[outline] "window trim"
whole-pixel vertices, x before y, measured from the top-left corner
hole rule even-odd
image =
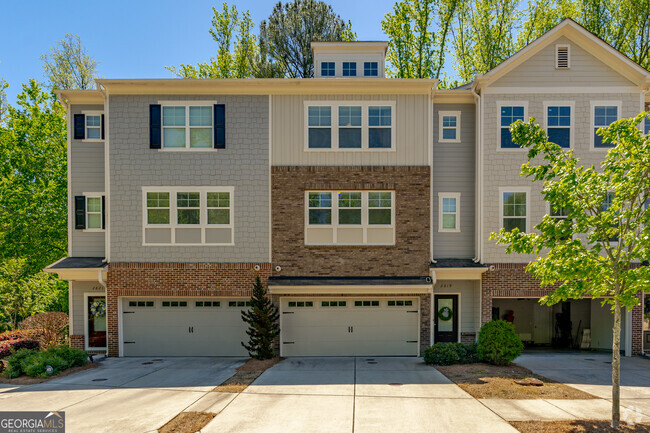
[[[218,103],[216,100],[211,101],[201,100],[193,101],[189,100],[164,100],[156,102],[161,106],[161,122],[160,126],[161,130],[161,139],[159,152],[214,152],[220,150],[214,148],[214,105]],[[199,106],[203,107],[208,106],[212,108],[211,121],[211,143],[210,147],[200,148],[194,148],[190,147],[190,140],[189,111],[189,106]],[[185,106],[185,113],[186,125],[182,128],[185,128],[185,136],[186,140],[184,148],[166,148],[164,142],[164,131],[165,127],[163,123],[164,114],[164,107],[169,107],[172,106]],[[207,126],[202,128],[208,128]]]
[[[357,77],[357,62],[355,61],[346,61],[342,62],[342,77]],[[354,65],[353,70],[354,74],[347,74],[345,73],[346,69],[345,70],[346,64],[350,70],[351,72],[353,68],[350,68],[350,65]]]
[[[590,100],[590,127],[589,131],[590,137],[589,139],[590,143],[590,151],[601,151],[608,152],[612,147],[595,147],[595,142],[594,138],[595,132],[595,108],[602,106],[617,106],[617,119],[615,120],[620,120],[622,115],[622,101],[618,100],[605,101],[601,100]]]
[[[377,61],[364,61],[364,77],[379,77],[379,62]],[[372,68],[372,66],[373,62],[376,66],[376,74],[366,74],[366,64],[369,64],[369,69],[371,72]]]
[[[352,101],[310,100],[304,101],[303,112],[303,138],[304,144],[302,149],[306,152],[396,152],[396,101]],[[344,106],[359,106],[362,108],[361,139],[361,148],[339,148],[339,112],[338,108]],[[391,106],[391,148],[369,148],[369,134],[368,107]],[[309,107],[316,107],[314,106],[322,107],[327,106],[331,107],[331,148],[309,148]]]
[[[508,152],[521,152],[528,151],[524,148],[501,148],[501,134],[502,130],[501,123],[501,108],[505,106],[505,107],[514,106],[523,106],[524,110],[524,121],[527,121],[528,117],[528,110],[529,100],[512,100],[510,101],[497,101],[497,108],[496,125],[497,129],[496,134],[496,143],[497,151]]]
[[[105,232],[104,223],[104,213],[103,202],[102,198],[106,194],[103,192],[83,192],[82,194],[85,198],[86,211],[85,214],[85,228],[81,231],[86,232],[96,233],[101,232]],[[89,214],[88,207],[88,198],[100,198],[100,212],[99,210],[101,224],[101,228],[89,228],[88,219]],[[92,212],[93,214],[97,214],[97,212]]]
[[[575,101],[543,101],[543,109],[544,129],[548,136],[548,107],[570,107],[571,111],[570,118],[570,122],[571,124],[569,128],[570,129],[569,133],[570,147],[562,149],[574,149],[575,138]],[[566,128],[564,127],[551,127],[554,128]]]
[[[234,246],[235,219],[234,192],[235,188],[231,186],[142,186],[142,246]],[[200,224],[177,224],[177,207],[176,194],[179,192],[200,192]],[[230,194],[230,220],[229,224],[207,224],[207,192],[229,192]],[[149,224],[147,218],[147,192],[164,192],[170,194],[170,224]],[[179,228],[201,228],[201,243],[175,243],[175,230]],[[231,242],[227,243],[205,243],[205,229],[211,228],[229,228],[231,231]],[[171,229],[171,243],[146,243],[146,229],[156,229],[154,228]]]
[[[461,233],[460,224],[460,204],[461,192],[439,192],[438,195],[439,198],[438,203],[438,232],[447,233]],[[443,228],[443,198],[454,198],[456,201],[456,212],[454,213],[456,218],[456,227],[453,229],[447,229]]]
[[[305,245],[310,246],[390,246],[395,245],[395,234],[396,223],[395,219],[396,211],[396,190],[363,190],[343,189],[339,190],[317,189],[310,189],[304,191],[304,222],[305,232],[310,228],[328,228],[333,230],[332,239],[332,243],[325,243],[307,244],[305,236]],[[346,192],[362,192],[361,220],[361,224],[339,224],[339,217],[338,194]],[[368,192],[387,192],[391,193],[391,224],[369,224]],[[328,192],[332,194],[332,201],[331,212],[331,224],[309,224],[309,193],[315,192]],[[369,228],[388,228],[393,230],[393,238],[392,243],[380,244],[368,243],[367,232]],[[362,229],[363,233],[362,243],[339,243],[337,237],[337,229],[355,228]],[[372,208],[375,209],[386,209],[384,208]]]
[[[83,142],[103,142],[106,140],[102,137],[103,121],[102,116],[105,112],[101,110],[82,110],[81,112],[84,116],[84,139],[80,140]],[[100,120],[100,124],[99,127],[94,126],[90,128],[99,128],[100,136],[99,138],[88,138],[88,132],[87,134],[88,128],[87,122],[89,116],[99,116]]]
[[[571,45],[569,44],[556,44],[555,47],[555,68],[556,70],[560,70],[571,69]],[[567,67],[560,67],[558,63],[558,50],[561,48],[567,48]]]
[[[530,233],[531,210],[530,206],[530,202],[531,188],[529,187],[514,186],[510,187],[498,187],[499,195],[498,201],[499,205],[499,230],[504,228],[504,219],[503,204],[504,206],[503,194],[507,192],[526,192],[526,217],[525,215],[526,223],[526,229],[525,233]]]
[[[321,61],[319,66],[320,68],[320,76],[323,77],[336,77],[336,62],[334,61]],[[329,73],[326,75],[323,74],[323,68],[324,64],[332,64],[334,65],[333,69],[333,73],[330,75]]]
[[[439,111],[439,143],[461,143],[461,111]],[[456,132],[456,139],[443,139],[443,116],[456,116],[456,127],[454,128]],[[450,127],[446,127],[446,129],[453,129]]]

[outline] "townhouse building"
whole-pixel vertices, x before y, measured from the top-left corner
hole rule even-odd
[[[597,299],[572,300],[549,308],[536,302],[549,291],[524,272],[524,265],[535,257],[506,255],[503,248],[487,239],[502,227],[529,230],[547,213],[561,219],[561,212],[542,200],[540,186],[518,176],[528,153],[513,144],[507,127],[516,120],[534,116],[558,144],[573,149],[585,164],[599,164],[608,148],[593,132],[619,118],[637,115],[648,101],[649,73],[568,19],[494,69],[458,89],[438,90],[436,80],[385,78],[386,42],[312,42],[316,76],[309,79],[192,80],[170,79],[101,79],[97,90],[59,90],[68,112],[69,255],[45,269],[70,282],[70,344],[114,356],[237,356],[246,354],[240,343],[247,338],[240,311],[247,308],[254,277],[260,276],[281,313],[278,349],[282,356],[345,356],[418,355],[433,342],[475,341],[481,324],[493,319],[512,320],[521,339],[533,346],[572,347],[585,333],[591,337],[585,348],[611,349],[611,314]],[[623,339],[627,355],[643,352],[643,318],[640,306],[625,314]]]

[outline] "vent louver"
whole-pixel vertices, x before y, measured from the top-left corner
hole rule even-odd
[[[569,46],[556,46],[556,68],[561,69],[569,69]]]

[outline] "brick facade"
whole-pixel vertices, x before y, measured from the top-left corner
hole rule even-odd
[[[77,349],[84,350],[85,346],[85,342],[84,335],[70,335],[69,337],[69,341],[70,347]]]
[[[496,263],[493,270],[486,272],[482,274],[481,297],[481,325],[492,320],[492,299],[496,297],[527,298],[538,298],[548,294],[554,290],[556,286],[541,288],[537,279],[525,271],[525,264],[513,263]],[[643,303],[632,308],[632,355],[638,355],[642,353],[643,324]],[[625,348],[625,343],[621,341],[621,346]]]
[[[461,337],[460,342],[464,344],[471,344],[477,342],[477,333],[473,332],[461,332]]]
[[[247,297],[251,296],[254,278],[259,275],[265,285],[271,273],[271,265],[267,263],[260,263],[260,272],[254,269],[255,263],[111,263],[109,266],[107,284],[107,335],[109,356],[119,356],[118,321],[118,298],[124,296],[228,296]]]
[[[272,168],[272,264],[282,266],[282,276],[424,276],[429,274],[428,266],[430,259],[430,171],[428,166],[305,166],[297,167],[277,166]],[[305,190],[395,190],[395,210],[396,244],[392,246],[305,246],[304,238]]]

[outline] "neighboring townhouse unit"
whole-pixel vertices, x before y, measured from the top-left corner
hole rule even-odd
[[[534,116],[557,144],[572,148],[585,164],[598,164],[608,147],[593,131],[621,117],[637,115],[648,101],[649,73],[568,19],[493,70],[458,89],[437,90],[437,80],[385,78],[386,42],[312,42],[316,77],[310,79],[190,80],[98,80],[100,90],[58,92],[68,109],[69,213],[69,255],[45,269],[70,282],[70,335],[73,346],[117,356],[210,355],[244,355],[245,328],[240,312],[247,308],[254,277],[260,276],[281,313],[278,349],[281,356],[314,355],[347,356],[418,355],[433,342],[475,341],[481,324],[496,318],[512,321],[521,339],[532,345],[566,347],[589,328],[592,349],[611,349],[611,314],[596,300],[572,300],[550,308],[538,305],[538,299],[547,293],[523,269],[531,257],[504,254],[504,248],[487,239],[502,227],[530,230],[547,212],[562,219],[562,212],[542,200],[540,186],[518,176],[527,153],[512,143],[508,127],[514,121]],[[642,352],[642,307],[625,314],[624,341],[627,355]]]

